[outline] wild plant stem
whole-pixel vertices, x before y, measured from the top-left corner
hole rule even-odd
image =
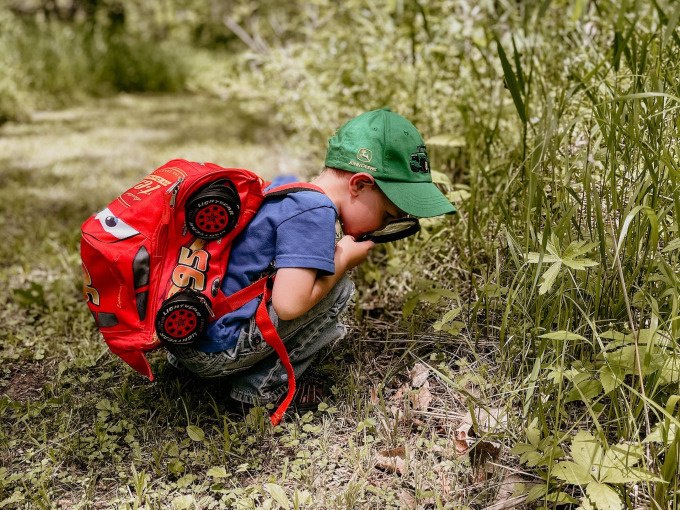
[[[622,292],[627,312],[630,327],[633,333],[634,341],[636,368],[639,380],[644,410],[646,433],[648,436],[651,432],[651,428],[649,416],[649,411],[646,399],[646,393],[644,385],[643,374],[639,350],[639,332],[635,324],[630,301],[628,297],[626,285],[620,258],[617,255],[615,261],[619,278],[622,288]],[[616,254],[618,252],[617,239],[612,225],[610,224],[613,246]]]

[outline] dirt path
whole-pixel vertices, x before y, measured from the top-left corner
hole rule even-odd
[[[10,123],[0,126],[0,231],[2,235],[0,246],[0,277],[14,285],[24,286],[23,282],[59,278],[64,266],[79,273],[75,237],[83,220],[110,201],[119,193],[168,160],[182,158],[252,169],[265,178],[281,173],[296,173],[297,163],[286,152],[286,139],[281,130],[270,121],[270,115],[261,102],[231,100],[185,95],[119,95],[111,98],[89,101],[79,106],[58,111],[36,112],[28,123]],[[26,271],[36,271],[36,266],[51,275],[27,275]],[[69,260],[65,265],[55,262],[55,250],[58,256]],[[0,290],[0,302],[7,290]]]
[[[37,112],[29,123],[19,124],[10,123],[0,127],[0,176],[4,177],[1,187],[11,184],[12,180],[24,180],[18,174],[30,171],[47,171],[64,178],[96,174],[103,179],[106,172],[142,174],[170,159],[179,157],[201,161],[212,161],[224,165],[250,168],[267,177],[277,173],[293,171],[292,164],[285,150],[285,140],[280,131],[271,125],[261,104],[236,100],[224,101],[218,99],[195,96],[121,95],[90,102],[85,105],[54,112]]]

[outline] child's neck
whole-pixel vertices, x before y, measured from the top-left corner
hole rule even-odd
[[[340,216],[344,196],[346,192],[348,185],[345,179],[336,175],[331,172],[326,171],[321,173],[319,176],[312,180],[312,183],[320,187],[328,197],[334,204]]]

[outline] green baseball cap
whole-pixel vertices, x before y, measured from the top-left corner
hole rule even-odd
[[[429,161],[424,141],[414,125],[405,118],[387,109],[380,109],[363,113],[344,124],[329,140],[325,162],[325,166],[357,173],[364,172],[373,176],[378,186],[392,202],[404,212],[416,217],[432,217],[456,212],[456,208],[437,187],[432,181]]]

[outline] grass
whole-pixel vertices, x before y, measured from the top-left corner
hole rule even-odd
[[[0,206],[3,243],[0,252],[0,277],[5,284],[0,292],[0,420],[0,508],[415,508],[419,506],[457,508],[469,501],[492,501],[502,474],[494,473],[489,482],[477,477],[468,457],[455,454],[452,432],[467,411],[461,397],[440,376],[462,390],[476,392],[490,384],[481,378],[470,382],[465,373],[483,361],[443,349],[427,361],[438,369],[428,377],[433,400],[429,410],[415,408],[407,371],[437,338],[394,328],[393,302],[370,321],[353,322],[348,344],[327,352],[316,370],[333,381],[332,392],[319,410],[300,416],[293,414],[275,430],[270,427],[264,409],[256,408],[246,414],[230,406],[220,383],[205,383],[173,371],[160,351],[151,356],[157,379],[153,384],[138,376],[106,349],[81,298],[78,246],[80,223],[119,192],[168,159],[182,157],[245,166],[270,177],[291,164],[278,127],[271,125],[261,104],[238,102],[232,103],[191,96],[123,95],[65,110],[35,113],[32,122],[1,127]],[[399,475],[379,456],[396,448],[409,461]]]
[[[343,119],[359,110],[389,103],[413,118],[429,140],[435,136],[433,163],[460,208],[457,218],[425,221],[420,239],[382,248],[359,272],[361,284],[350,341],[321,363],[336,388],[325,409],[289,421],[281,429],[265,429],[261,409],[244,419],[225,408],[218,389],[168,377],[149,387],[120,368],[101,345],[78,298],[77,226],[81,219],[157,164],[178,155],[169,141],[190,145],[194,131],[212,142],[198,147],[199,158],[223,141],[199,114],[185,131],[174,123],[158,125],[165,100],[127,96],[102,104],[102,112],[122,108],[122,115],[84,121],[90,107],[55,115],[73,117],[83,133],[61,128],[54,155],[71,151],[71,163],[41,152],[49,137],[37,124],[7,126],[1,139],[7,157],[0,205],[6,241],[0,248],[2,277],[8,282],[2,304],[4,379],[5,458],[13,470],[3,488],[5,501],[17,491],[34,506],[67,497],[85,506],[183,506],[189,494],[202,506],[291,507],[309,491],[311,508],[483,507],[492,501],[510,472],[521,477],[526,505],[607,510],[618,508],[679,508],[680,273],[678,139],[678,68],[680,8],[672,1],[636,2],[625,0],[523,3],[432,0],[426,8],[392,2],[355,9],[321,0],[288,22],[301,35],[262,54],[248,54],[232,85],[264,99],[274,123],[252,134],[259,122],[228,121],[226,163],[250,140],[258,167],[274,171],[277,163],[265,164],[284,125],[295,155],[322,153],[323,138]],[[404,372],[418,360],[430,364],[432,401],[425,411],[413,408],[423,395]],[[105,143],[87,141],[119,127],[114,158],[97,155]],[[476,432],[469,455],[456,455],[462,433]],[[105,161],[110,174],[91,174],[92,164]],[[173,103],[172,110],[194,111],[193,101]],[[489,426],[489,416],[508,414],[501,426]],[[499,468],[486,476],[488,452]],[[71,456],[81,470],[68,481]],[[17,394],[22,373],[31,391]],[[139,128],[136,113],[155,123]],[[468,429],[466,407],[478,412]],[[38,149],[21,144],[36,135]],[[153,360],[161,374],[165,366],[161,355]],[[371,30],[355,36],[370,17]],[[324,60],[330,48],[346,48]]]

